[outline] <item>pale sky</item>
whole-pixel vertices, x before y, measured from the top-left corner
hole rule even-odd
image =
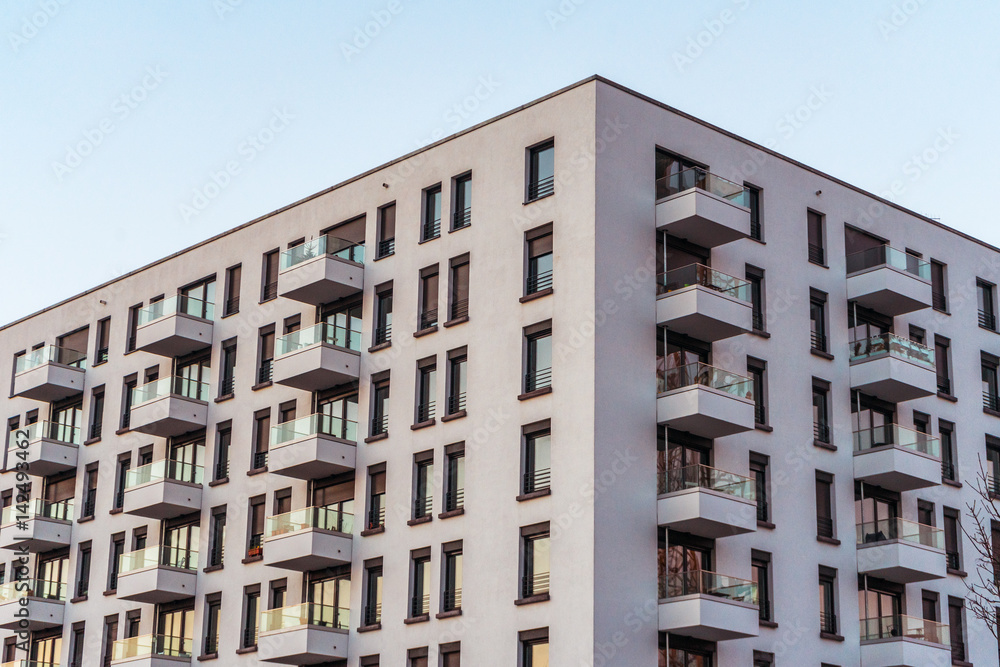
[[[0,301],[0,324],[14,320],[430,143],[435,133],[448,135],[596,73],[641,92],[998,246],[1000,229],[988,204],[1000,185],[1000,167],[991,152],[1000,145],[997,121],[1000,3],[968,0],[837,0],[719,0],[706,2],[574,0],[443,1],[379,0],[372,2],[261,0],[1,0],[0,5],[0,275],[5,286]]]

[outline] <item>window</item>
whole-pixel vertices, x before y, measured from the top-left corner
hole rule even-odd
[[[132,610],[127,612],[126,613],[126,623],[124,633],[124,638],[129,638],[138,637],[141,620],[141,610]]]
[[[979,326],[989,330],[996,331],[996,323],[994,295],[994,290],[995,286],[982,280],[977,280],[977,290],[978,308]]]
[[[247,559],[254,559],[262,557],[263,545],[262,547],[265,518],[265,500],[264,496],[258,496],[251,499],[249,503],[247,553]]]
[[[203,653],[207,656],[210,655],[217,655],[219,651],[219,644],[221,624],[221,593],[216,593],[206,596],[205,609],[205,632]]]
[[[468,227],[471,223],[472,197],[472,174],[465,174],[454,179],[453,184],[454,199],[453,206],[452,231]]]
[[[253,452],[251,464],[251,469],[256,470],[260,470],[266,467],[268,456],[270,432],[270,408],[255,413],[254,420],[253,447]]]
[[[829,406],[829,383],[814,377],[812,385],[812,394],[814,438],[817,443],[832,444],[832,433]]]
[[[920,327],[913,325],[909,325],[909,339],[914,342],[920,345],[926,345],[926,330]]]
[[[962,598],[949,597],[948,602],[950,637],[951,648],[953,661],[963,661],[967,660],[965,645],[964,620],[964,602]]]
[[[418,331],[422,331],[436,326],[438,321],[438,267],[436,265],[423,269],[420,273],[420,301]]]
[[[465,458],[464,443],[458,443],[454,445],[450,445],[445,448],[446,463],[445,480],[445,512],[455,512],[464,509],[464,492]]]
[[[226,269],[225,288],[225,301],[223,311],[225,317],[239,312],[241,285],[241,265],[237,265]]]
[[[750,238],[760,241],[763,241],[762,222],[761,197],[762,193],[761,189],[747,183],[743,183],[748,196],[748,206],[750,210]]]
[[[1000,410],[1000,393],[998,393],[998,358],[984,352],[981,356],[982,380],[983,404],[985,409],[996,411]]]
[[[227,480],[229,475],[229,469],[230,453],[232,434],[231,422],[226,421],[217,427],[215,459],[215,464],[213,476],[213,481]]]
[[[836,597],[836,570],[820,565],[819,570],[820,629],[822,634],[837,635],[838,627]]]
[[[527,271],[525,289],[526,296],[551,290],[553,285],[553,238],[552,225],[549,224],[526,233],[527,263]]]
[[[753,390],[753,397],[755,405],[755,423],[761,425],[767,425],[766,372],[766,362],[748,357],[747,364],[749,374],[752,381]]]
[[[549,592],[550,570],[550,544],[549,523],[539,524],[521,528],[522,548],[522,571],[521,594],[522,598],[529,598],[537,596],[547,596]]]
[[[750,455],[750,472],[754,482],[757,507],[757,521],[766,524],[770,523],[770,509],[768,487],[768,462],[769,460],[767,456],[751,452]]]
[[[95,516],[99,470],[98,471],[99,463],[87,464],[84,480],[84,494],[81,518],[92,518]]]
[[[441,657],[441,667],[461,667],[460,656],[460,642],[453,642],[448,644],[441,644],[439,647],[439,653]]]
[[[816,471],[816,504],[817,526],[817,537],[835,540],[834,504],[833,499],[833,476],[828,473]]]
[[[529,163],[528,168],[529,175],[527,197],[526,201],[530,202],[554,194],[554,141],[550,140],[531,148],[528,152]]]
[[[219,385],[219,397],[233,396],[234,392],[235,373],[237,358],[237,339],[233,338],[222,343],[222,362],[221,375]]]
[[[372,530],[384,527],[386,506],[385,500],[386,486],[386,464],[382,463],[369,468],[368,477],[368,505],[367,530]]]
[[[441,607],[443,612],[448,612],[460,610],[462,606],[462,596],[463,556],[462,551],[463,545],[461,541],[443,545],[444,569],[442,599]]]
[[[377,239],[377,246],[376,259],[382,258],[394,254],[394,249],[396,214],[396,207],[395,203],[391,203],[380,208],[378,212]]]
[[[373,335],[373,346],[382,345],[391,342],[392,316],[392,283],[388,283],[375,288],[375,325]]]
[[[455,323],[459,320],[467,319],[469,314],[469,286],[470,266],[469,255],[467,254],[451,260],[450,304],[449,309],[449,320]]]
[[[126,353],[133,352],[136,348],[136,341],[139,313],[143,306],[143,303],[130,306],[128,314],[128,335],[126,341]]]
[[[127,455],[119,458],[116,473],[116,485],[114,502],[113,507],[120,510],[123,506],[124,494],[125,486],[127,478],[127,473],[130,468],[131,457]]]
[[[466,405],[467,362],[466,347],[448,352],[448,395],[447,414],[457,416],[465,413]]]
[[[523,479],[521,492],[525,495],[549,490],[551,478],[551,460],[550,455],[551,433],[547,421],[539,428],[533,428],[524,432],[523,439]]]
[[[415,456],[413,507],[413,520],[430,519],[432,510],[433,490],[433,452],[425,452]]]
[[[279,609],[285,606],[287,595],[287,579],[281,579],[270,582],[269,601],[268,609]]]
[[[411,552],[411,602],[409,610],[409,617],[414,618],[429,615],[430,609],[430,577],[431,573],[430,562],[430,548],[423,548]]]
[[[381,558],[365,562],[365,581],[363,621],[364,626],[373,626],[381,623],[382,592],[382,585],[383,571]]]
[[[123,532],[112,536],[109,570],[108,587],[109,592],[117,590],[120,557],[125,551],[125,536]]]
[[[810,292],[810,316],[811,338],[811,348],[816,351],[828,353],[827,330],[827,319],[826,315],[827,305],[827,294],[811,289]]]
[[[77,572],[77,579],[75,597],[80,598],[88,597],[91,572],[92,556],[92,544],[89,540],[80,544],[78,553]]]
[[[425,647],[410,649],[407,652],[407,667],[428,667],[428,649]]]
[[[209,566],[213,568],[221,568],[224,564],[224,555],[227,515],[227,507],[224,505],[212,509],[209,550]]]
[[[932,298],[932,305],[934,309],[943,312],[947,312],[947,304],[946,265],[931,258],[930,262],[931,270]]]
[[[361,667],[379,667],[380,663],[379,659],[379,655],[371,655],[369,656],[364,656],[360,658],[359,665]]]
[[[957,481],[957,473],[955,465],[956,456],[955,447],[954,424],[939,419],[939,428],[942,463],[942,476],[943,480]]]
[[[950,340],[939,336],[935,336],[935,358],[937,378],[937,391],[948,396],[952,394],[950,366]]]
[[[384,435],[388,433],[388,423],[390,392],[390,382],[387,372],[384,376],[378,379],[374,375],[372,381],[372,418],[371,435],[374,436]]]
[[[263,255],[261,295],[260,302],[265,302],[276,298],[278,293],[279,250],[275,249]]]
[[[107,317],[98,321],[96,335],[96,348],[94,358],[94,366],[108,362],[111,324],[111,318]]]
[[[436,358],[432,357],[418,361],[418,376],[416,396],[417,402],[415,409],[415,424],[426,424],[434,421],[436,413]]]
[[[83,667],[83,658],[85,646],[85,622],[81,621],[72,625],[72,630],[70,652],[70,667]],[[49,664],[51,663],[36,663],[38,665]]]
[[[424,191],[424,202],[423,223],[421,231],[421,242],[426,241],[440,237],[441,210],[442,198],[442,190],[439,184]]]
[[[519,637],[521,645],[521,667],[549,667],[548,632],[548,628],[525,632],[520,633]]]
[[[525,329],[526,354],[524,392],[528,393],[551,388],[552,370],[552,331],[550,322],[545,322]]]
[[[823,214],[810,210],[807,213],[808,241],[808,258],[810,262],[820,265],[825,265],[825,252],[824,229],[825,216]]]
[[[944,517],[944,527],[945,546],[948,570],[958,571],[962,571],[962,563],[960,545],[961,528],[960,523],[960,515],[959,511],[954,509],[945,507],[943,515]]]
[[[102,438],[103,424],[103,418],[105,402],[105,393],[104,386],[93,388],[90,408],[90,426],[88,432],[88,438],[91,442]]]
[[[275,333],[274,324],[259,329],[257,385],[262,385],[271,382],[272,374],[272,366],[274,355]]]
[[[757,650],[754,650],[753,655],[753,667],[774,667],[774,654]]]
[[[257,646],[258,632],[258,623],[260,607],[260,585],[247,586],[244,590],[243,630],[241,640],[241,648],[249,648]]]
[[[772,621],[774,617],[772,608],[770,582],[771,554],[752,549],[752,580],[758,586],[759,620],[767,622]]]
[[[746,265],[745,270],[745,276],[750,285],[750,292],[752,308],[752,327],[754,331],[764,332],[766,327],[765,316],[764,270],[750,265]]]
[[[122,410],[120,422],[120,430],[129,430],[130,424],[133,396],[133,391],[137,385],[137,379],[135,375],[131,375],[125,379],[123,383]]]
[[[118,615],[114,615],[105,617],[102,653],[102,663],[103,667],[107,667],[111,664],[113,647],[118,635]]]

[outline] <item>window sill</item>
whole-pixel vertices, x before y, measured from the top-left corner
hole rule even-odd
[[[252,646],[250,647],[246,647],[238,649],[234,652],[238,655],[240,655],[257,652],[259,647],[255,646]]]
[[[438,235],[425,238],[419,241],[418,240],[418,245],[422,245],[424,244],[440,238],[440,234],[438,234]]]
[[[263,561],[263,554],[258,554],[260,555],[250,556],[242,559],[241,562],[243,564],[248,564]]]
[[[435,619],[444,619],[456,617],[462,615],[462,609],[456,609],[448,611],[439,613],[435,615]]]
[[[535,491],[516,496],[515,500],[518,502],[523,502],[537,498],[551,495],[551,488],[547,488],[543,489],[539,489]]]
[[[451,228],[448,233],[452,233],[471,227],[471,222],[460,226]]]
[[[414,332],[413,337],[417,338],[436,332],[438,328],[437,324],[436,324]]]
[[[554,192],[532,199],[525,200],[522,204],[526,206],[531,204],[554,196]]]
[[[442,422],[447,422],[463,418],[467,416],[467,411],[463,409],[457,412],[447,415],[443,416],[441,419]]]
[[[70,604],[74,604],[88,600],[88,595],[83,595],[81,596],[75,597],[69,600]]]
[[[839,539],[822,536],[817,536],[816,539],[819,542],[836,546],[840,546],[841,542]]]
[[[268,468],[265,464],[265,466],[258,468],[248,470],[246,474],[248,476],[254,476],[268,472]]]
[[[417,430],[432,426],[436,424],[436,418],[431,418],[431,419],[416,423],[411,425],[411,430]]]
[[[197,661],[208,661],[218,659],[218,653],[213,653],[211,654],[204,654],[197,657]]]
[[[88,446],[96,443],[101,441],[101,436],[97,436],[99,437],[89,439],[83,442],[83,446]]]
[[[208,566],[203,569],[203,572],[208,573],[219,571],[224,569],[223,563],[218,565],[214,565]]]
[[[123,508],[119,507],[117,508],[112,508],[109,512],[110,515],[114,515],[123,513]]]
[[[963,488],[963,484],[959,481],[948,479],[942,479],[942,484],[954,487],[955,488]]]
[[[809,259],[809,263],[816,266],[826,269],[829,269],[829,266],[827,264],[813,261]]]
[[[945,309],[933,308],[934,311],[937,312],[950,316],[951,315],[950,311],[949,311]]]
[[[814,356],[816,356],[823,359],[832,361],[835,360],[835,356],[825,351],[814,348],[810,348],[810,353]]]
[[[361,531],[360,535],[363,537],[366,537],[378,534],[381,534],[385,532],[385,525],[374,528],[368,529]]]
[[[467,315],[462,317],[457,318],[444,322],[442,326],[446,328],[469,322],[469,316]]]
[[[116,595],[117,591],[116,589],[112,590],[107,590],[103,592],[103,596],[107,597],[114,596]]]
[[[938,391],[936,396],[938,397],[951,402],[957,402],[958,398],[954,395]]]
[[[777,526],[772,522],[768,521],[764,521],[758,520],[757,523],[758,528],[762,528],[774,530]]]
[[[464,514],[464,507],[437,514],[439,519],[446,519],[456,517]]]
[[[779,623],[769,620],[759,620],[759,626],[767,628],[775,629],[779,627]]]
[[[996,417],[1000,417],[1000,411],[999,411],[984,407],[983,410],[984,414],[987,414]]]
[[[225,395],[220,396],[215,399],[214,398],[214,402],[218,404],[235,398],[235,393],[230,393]]]
[[[818,440],[813,441],[814,446],[836,452],[839,449],[836,445]]]
[[[521,606],[543,602],[550,600],[550,594],[548,592],[523,598],[517,599],[514,602],[516,606]]]
[[[373,353],[391,347],[391,341],[386,341],[386,342],[375,345],[368,348],[368,353]]]
[[[92,515],[88,515],[90,516],[81,516],[81,517],[77,519],[77,523],[86,523],[94,520],[96,516]]]
[[[771,339],[771,334],[766,331],[754,329],[749,332],[750,334],[766,339]]]
[[[122,428],[115,431],[115,435],[119,435],[119,436],[130,432],[130,428]]]
[[[208,487],[214,487],[228,483],[230,480],[228,476],[209,482]]]
[[[947,574],[952,575],[958,576],[963,578],[968,576],[967,572],[963,570],[959,570],[948,568],[947,570]]]
[[[375,442],[386,439],[390,436],[387,431],[382,433],[376,434],[368,437],[363,440],[367,444]]]
[[[409,625],[426,622],[430,620],[430,614],[423,614],[423,615],[411,617],[404,619],[404,624]]]
[[[773,432],[773,427],[767,424],[763,424],[755,423],[755,430],[766,432]]]
[[[838,634],[823,632],[822,630],[820,633],[820,638],[840,642],[844,642],[844,637]]]
[[[358,633],[363,633],[381,630],[381,623],[371,624],[373,625],[360,626],[356,629]]]
[[[974,667],[973,663],[963,660],[957,660],[953,659],[952,664],[959,667]]]
[[[429,514],[427,516],[412,519],[407,521],[407,526],[413,526],[427,523],[432,522],[433,516]]]
[[[269,387],[273,385],[273,381],[270,380],[265,382],[254,385],[251,388],[252,391],[258,391],[265,388]]]
[[[548,296],[553,294],[553,288],[548,288],[520,297],[519,300],[520,303],[524,303]]]
[[[552,392],[552,387],[551,386],[538,389],[518,395],[517,399],[520,401],[528,400],[536,397],[548,394]]]
[[[373,257],[373,261],[378,261],[391,257],[395,254],[394,249],[393,251]]]

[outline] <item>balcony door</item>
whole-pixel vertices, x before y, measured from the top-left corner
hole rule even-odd
[[[700,592],[702,578],[701,571],[712,571],[713,552],[712,541],[673,531],[661,531],[660,558],[660,570],[665,586],[665,597],[673,597]]]
[[[81,445],[81,436],[83,424],[82,397],[65,402],[53,404],[50,420],[50,432],[43,435],[63,442],[69,442]]]
[[[180,290],[180,300],[178,311],[197,317],[205,319],[213,319],[213,307],[215,300],[215,281],[213,279],[208,281],[189,286]]]
[[[699,245],[694,244],[662,232],[657,232],[657,274],[695,264],[710,266],[711,258],[710,250]]]
[[[191,655],[193,647],[194,621],[194,601],[193,599],[167,605],[158,605],[157,610],[156,634],[163,638],[154,649],[154,653],[170,656],[181,657]]]
[[[855,393],[852,402],[852,408],[853,430],[860,433],[863,442],[873,447],[882,445],[893,444],[893,432],[891,427],[895,422],[895,410],[893,405],[859,393]]]
[[[198,471],[204,464],[204,441],[199,439],[185,442],[170,442],[169,458],[172,463],[172,476],[176,479],[199,484]]]
[[[57,665],[60,663],[62,638],[60,634],[56,634],[48,637],[37,637],[31,642],[29,662],[25,663],[15,661],[11,664],[23,664],[30,665],[34,667],[45,667],[51,665]]]
[[[902,589],[889,583],[869,577],[862,577],[862,586],[858,593],[859,597],[859,613],[863,626],[863,635],[869,639],[893,637],[901,636],[901,618],[903,606]]]
[[[857,524],[862,526],[861,538],[865,543],[882,541],[897,538],[897,529],[895,520],[899,515],[899,495],[895,494],[873,486],[857,482],[856,489],[855,507]]]
[[[354,350],[361,350],[362,320],[362,304],[359,300],[325,305],[321,310],[321,322],[325,322],[331,326],[327,331],[327,336],[332,336],[332,340],[328,338],[326,342],[342,347]]]
[[[358,402],[357,392],[349,394],[320,399],[317,404],[316,412],[324,416],[320,425],[321,429],[330,435],[354,442],[357,442]]]
[[[180,395],[190,398],[200,400],[207,400],[207,387],[210,382],[210,350],[176,361],[175,375],[178,379],[177,385],[171,389]]]
[[[177,567],[190,569],[197,566],[197,553],[200,535],[200,527],[197,518],[177,520],[165,524],[162,542],[164,552],[162,556],[162,564]]]
[[[697,480],[700,473],[694,466],[709,466],[711,462],[711,443],[700,439],[668,431],[666,435],[667,442],[665,451],[658,451],[658,458],[662,457],[662,467],[658,464],[658,469],[667,475],[666,492],[671,492],[685,487],[687,482]]]
[[[325,507],[330,511],[318,513],[317,520],[322,524],[317,527],[345,532],[351,532],[351,526],[344,523],[352,521],[344,516],[347,515],[354,516],[354,481],[352,477],[344,481],[339,481],[343,478],[332,478],[316,482],[312,491],[312,506],[317,507]]]
[[[51,476],[44,479],[43,499],[49,504],[48,518],[61,519],[71,519],[69,510],[72,506],[75,495],[76,480],[73,471]]]
[[[54,557],[50,556],[39,560],[36,573],[36,587],[35,594],[39,597],[57,600],[65,600],[67,596],[67,589],[70,576],[68,554]]]
[[[853,303],[848,306],[848,323],[852,342],[861,341],[866,341],[871,338],[890,332],[892,327],[892,320],[874,311],[857,306]]]
[[[347,622],[346,616],[349,612],[350,606],[350,579],[349,572],[345,574],[335,575],[324,573],[310,580],[308,591],[308,601],[314,605],[310,620],[312,624],[328,627],[339,627]]]

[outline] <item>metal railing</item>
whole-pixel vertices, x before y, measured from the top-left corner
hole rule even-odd
[[[440,237],[440,225],[441,221],[439,217],[435,219],[425,220],[422,226],[422,240],[428,240]]]
[[[371,432],[372,436],[384,434],[388,432],[388,414],[377,415],[372,418],[371,423]]]
[[[95,515],[96,505],[96,500],[97,492],[96,488],[89,488],[85,490],[82,514],[80,515],[83,517],[92,517]]]
[[[829,444],[831,440],[831,426],[825,422],[814,422],[814,439],[820,442]]]
[[[311,529],[317,529],[344,533],[349,534],[353,533],[353,524],[354,516],[332,506],[320,506],[303,508],[275,516],[267,517],[265,524],[265,539]]]
[[[101,437],[103,429],[103,419],[99,416],[95,416],[94,421],[91,425],[89,432],[89,439],[96,439]]]
[[[955,465],[953,463],[946,461],[942,461],[942,478],[946,480],[955,481],[956,477]]]
[[[221,566],[224,562],[224,544],[220,543],[213,544],[209,554],[209,566]]]
[[[769,515],[769,505],[764,493],[758,493],[756,500],[756,510],[757,520],[761,522],[767,522]]]
[[[996,390],[991,388],[990,390],[983,392],[983,407],[992,410],[996,411],[1000,410],[1000,394],[997,393]]]
[[[169,376],[132,388],[132,410],[144,403],[167,396],[177,396],[207,402],[209,398],[210,385],[207,383],[180,376]]]
[[[950,378],[939,376],[937,378],[937,391],[944,394],[951,395],[951,383]]]
[[[903,519],[895,518],[857,524],[857,545],[862,545],[894,540],[899,540],[934,548],[944,550],[944,531],[940,528]]]
[[[823,246],[810,243],[808,246],[808,258],[810,262],[818,264],[825,264],[825,250]]]
[[[432,513],[433,499],[432,495],[425,495],[427,496],[414,498],[413,505],[413,517],[416,519],[422,518],[428,516]]]
[[[449,415],[458,413],[466,409],[466,392],[460,392],[448,397],[448,413]]]
[[[109,347],[98,347],[96,354],[95,364],[99,364],[107,362],[109,357]]]
[[[670,469],[658,472],[658,494],[672,493],[694,488],[699,488],[718,492],[751,501],[756,501],[756,484],[753,478],[724,471],[701,464],[696,464],[677,468]]]
[[[695,263],[658,274],[657,279],[657,294],[661,295],[696,285],[708,288],[747,303],[752,303],[751,283],[713,269],[704,265]]]
[[[461,229],[470,225],[471,223],[471,206],[461,210],[456,210],[453,214],[453,229]]]
[[[52,345],[48,345],[37,349],[31,350],[17,357],[15,373],[19,374],[50,363],[58,364],[86,370],[87,354],[78,351]]]
[[[665,581],[661,581],[660,599],[692,595],[706,595],[735,601],[746,602],[754,605],[758,605],[758,588],[756,583],[750,581],[728,576],[705,570],[694,570],[684,572],[670,573],[666,575]]]
[[[262,291],[262,301],[268,301],[277,298],[278,290],[278,284],[276,281],[265,284]]]
[[[951,570],[961,570],[960,556],[959,552],[955,551],[946,551],[947,568]]]
[[[932,292],[932,307],[936,310],[943,311],[947,311],[947,299],[945,294],[940,292]]]
[[[240,296],[229,298],[225,303],[225,311],[226,315],[231,315],[239,312],[240,302]]]
[[[410,618],[429,614],[430,606],[430,594],[415,595],[411,600],[410,609]]]
[[[182,314],[207,320],[214,320],[214,303],[179,294],[169,298],[154,302],[138,311],[137,325],[141,327],[164,317],[178,314]]]
[[[171,480],[196,484],[201,484],[203,480],[204,468],[198,465],[169,459],[163,459],[126,471],[125,490],[153,482]]]
[[[230,375],[226,377],[223,377],[220,383],[220,396],[229,396],[234,393],[235,383],[235,378]]]
[[[540,468],[538,469],[526,471],[523,476],[523,481],[524,493],[529,493],[550,488],[551,478],[551,468]]]
[[[417,423],[422,423],[435,418],[436,412],[436,401],[425,401],[418,404],[417,409]]]
[[[811,331],[811,345],[812,349],[823,352],[827,352],[827,336],[823,333],[816,331]]]
[[[321,322],[313,326],[290,333],[278,338],[275,343],[275,354],[278,358],[296,351],[322,344],[327,344],[355,351],[360,351],[362,334],[360,327],[360,320],[355,319],[358,329],[350,329],[327,322]]]
[[[837,634],[838,624],[837,614],[828,612],[822,611],[820,613],[820,626],[821,632],[828,634]]]
[[[464,488],[457,488],[459,489],[450,490],[445,493],[445,511],[454,511],[458,509],[464,508]]]
[[[522,578],[522,598],[549,593],[550,589],[550,572],[537,572],[530,575],[524,575]]]
[[[656,180],[656,200],[695,188],[708,192],[742,207],[749,207],[749,193],[746,187],[716,175],[701,167],[693,167],[668,175]]]
[[[377,345],[383,344],[391,341],[391,324],[384,324],[386,325],[376,327],[374,333],[374,344]]]
[[[867,339],[859,340],[850,343],[850,362],[855,363],[888,356],[904,360],[933,371],[936,369],[935,358],[935,350],[891,333],[884,333]]]
[[[920,640],[945,646],[950,646],[950,633],[948,625],[929,620],[901,615],[888,616],[862,619],[860,623],[860,637],[861,641],[896,638],[907,638]]]
[[[395,242],[394,238],[381,240],[378,244],[377,251],[377,256],[380,258],[390,255],[394,253]]]
[[[549,367],[527,372],[525,375],[525,392],[531,392],[537,390],[551,387],[552,381],[552,369]]]
[[[252,459],[253,469],[258,470],[262,469],[266,467],[268,462],[268,451],[259,451],[254,453]]]
[[[217,462],[215,466],[215,475],[214,479],[219,480],[227,478],[229,475],[229,463],[228,459],[226,460],[222,460]]]
[[[379,624],[381,621],[381,603],[377,603],[373,605],[365,605],[363,612],[363,624],[367,626]]]
[[[462,589],[459,587],[454,589],[444,589],[442,597],[442,601],[443,611],[452,611],[461,609],[462,605]]]
[[[74,521],[74,499],[69,499],[58,501],[48,501],[40,498],[30,499],[27,503],[17,503],[4,508],[0,514],[0,525],[6,526],[37,518],[70,521]]]
[[[893,248],[887,245],[883,245],[846,255],[846,272],[848,276],[852,274],[874,268],[885,266],[897,269],[929,282],[931,279],[929,262],[907,252]]]
[[[751,217],[750,228],[750,236],[752,239],[761,240],[762,238],[762,228],[760,220],[755,218]]]
[[[384,494],[377,494],[372,500],[372,508],[368,511],[367,529],[369,530],[384,527],[385,523],[386,509],[383,502]]]
[[[548,270],[540,272],[530,273],[527,279],[527,294],[530,295],[553,287],[553,270]]]
[[[938,458],[941,457],[940,439],[918,431],[895,424],[887,424],[854,432],[854,449],[859,452],[886,446],[895,446]]]
[[[669,368],[658,372],[658,393],[670,391],[696,385],[706,386],[740,398],[753,399],[753,384],[750,378],[726,371],[701,362],[696,362]]]
[[[450,319],[453,320],[469,316],[469,299],[455,300],[451,305]]]
[[[833,539],[834,535],[834,522],[832,518],[826,517],[817,517],[817,536],[827,538]]]
[[[260,533],[250,535],[247,547],[247,558],[254,558],[262,556],[263,550],[263,543],[264,535]]]
[[[139,570],[161,566],[171,567],[191,571],[197,570],[198,564],[198,552],[190,549],[171,546],[156,545],[132,552],[121,554],[119,561],[119,577]]]
[[[548,177],[531,181],[528,186],[528,199],[529,201],[541,198],[550,195],[554,193],[554,175]]]
[[[192,658],[193,642],[191,638],[155,634],[151,634],[114,641],[112,653],[112,661],[128,660],[145,656],[164,656],[182,658]]]
[[[357,442],[358,436],[357,422],[328,414],[318,413],[272,426],[271,431],[271,446],[276,447],[288,442],[318,435],[325,435],[350,441]]]
[[[430,309],[420,313],[418,330],[422,330],[434,326],[438,323],[438,312],[436,308],[434,309]]]
[[[324,256],[336,257],[360,264],[364,264],[364,243],[359,243],[328,235],[324,235],[289,249],[281,253],[279,261],[279,270],[285,270],[309,260]]]
[[[260,366],[258,370],[258,384],[263,384],[272,380],[273,366],[273,359],[264,359],[260,361]]]
[[[62,443],[78,445],[82,443],[81,436],[81,429],[77,427],[56,422],[42,421],[26,425],[22,428],[18,429],[12,429],[12,431],[25,431],[29,442],[35,441],[43,438],[57,441]]]
[[[265,633],[305,626],[314,626],[341,629],[348,629],[350,609],[337,607],[313,602],[305,602],[299,604],[268,610],[262,611],[260,621],[260,632]]]
[[[992,330],[996,330],[996,317],[994,313],[981,310],[978,311],[979,326]]]

